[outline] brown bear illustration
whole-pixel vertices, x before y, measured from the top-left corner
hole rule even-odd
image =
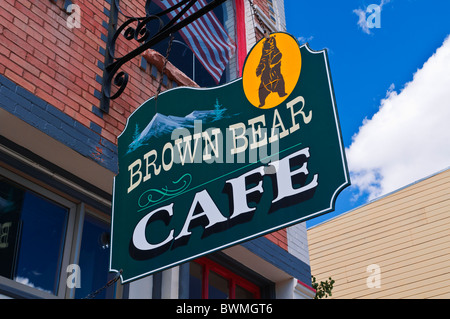
[[[265,40],[262,51],[262,55],[258,66],[256,70],[256,75],[261,77],[261,84],[259,88],[259,97],[260,103],[259,107],[263,107],[265,104],[265,100],[270,93],[275,92],[281,97],[286,96],[284,79],[281,73],[281,64],[282,54],[277,47],[275,37],[273,36]]]

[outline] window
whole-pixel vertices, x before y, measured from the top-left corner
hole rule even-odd
[[[267,3],[268,1],[269,15],[270,19],[275,23],[277,22],[275,16],[274,4],[272,0],[268,0]]]
[[[102,287],[115,275],[109,272],[109,248],[110,236],[109,215],[89,209],[82,202],[77,205],[47,188],[38,185],[25,178],[0,167],[0,297],[38,298],[49,298],[55,296],[59,298],[83,298]],[[68,271],[68,266],[73,264],[77,265],[80,287],[71,287],[66,282],[74,273]],[[96,299],[111,298],[121,294],[116,284],[96,295]]]
[[[75,290],[75,298],[83,298],[105,285],[108,280],[110,237],[110,228],[108,224],[101,220],[91,215],[87,214],[84,219],[79,261],[78,263],[81,271],[81,287]],[[107,290],[104,290],[94,297],[97,299],[103,299],[107,297]]]
[[[187,33],[183,33],[188,28],[185,27],[174,35],[174,39],[169,56],[169,61],[194,81],[202,87],[209,87],[228,82],[235,79],[239,76],[238,65],[236,55],[237,50],[236,46],[237,42],[236,29],[236,18],[234,1],[227,1],[213,10],[214,19],[218,19],[217,20],[222,32],[215,32],[221,36],[219,37],[229,43],[232,48],[226,67],[218,82],[214,78],[211,74],[212,69],[222,68],[221,64],[209,67],[206,65],[211,65],[211,59],[216,61],[217,54],[210,50],[204,57],[195,56],[193,49],[195,46],[202,51],[200,42],[195,42],[198,40],[191,40],[191,43],[187,38]],[[167,38],[151,48],[166,56],[169,39]],[[152,35],[158,28],[159,21],[155,20],[146,25]],[[149,5],[149,12],[153,13],[160,12],[161,8],[156,4],[161,2],[151,2]],[[204,33],[213,34],[207,26],[199,32]],[[163,18],[164,24],[169,21],[169,17],[165,16]]]
[[[203,257],[190,263],[189,296],[190,299],[259,299],[261,291],[260,287],[226,268],[207,258]]]
[[[62,263],[68,219],[69,209],[58,204],[31,191],[21,187],[1,176],[0,178],[0,275],[17,282],[57,296],[62,270]]]

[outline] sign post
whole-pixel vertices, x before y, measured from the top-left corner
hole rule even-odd
[[[293,37],[285,33],[275,33],[257,43],[247,57],[242,78],[222,86],[204,89],[181,87],[159,94],[157,108],[154,99],[148,100],[129,117],[124,132],[118,137],[119,173],[115,178],[114,189],[110,270],[116,271],[123,269],[122,282],[127,282],[306,220],[333,210],[336,196],[350,184],[326,52],[310,50],[307,45],[299,46]]]

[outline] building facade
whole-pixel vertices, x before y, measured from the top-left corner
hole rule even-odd
[[[309,229],[308,234],[312,272],[319,282],[331,278],[335,281],[331,298],[380,298],[390,299],[411,298],[415,299],[434,298],[450,298],[450,170],[447,169],[369,203]]]
[[[167,39],[126,63],[122,68],[130,77],[127,87],[117,99],[105,101],[104,86],[105,67],[109,58],[123,55],[139,45],[137,41],[128,41],[121,34],[111,47],[114,30],[131,16],[145,16],[145,3],[128,0],[113,1],[109,0],[3,0],[0,6],[0,295],[5,298],[82,298],[104,286],[114,276],[109,271],[109,242],[113,179],[117,172],[117,137],[124,130],[128,116],[145,101],[155,95],[159,86],[164,90],[180,86],[203,87],[217,85],[180,36],[175,35],[167,65],[165,60],[168,44]],[[315,295],[311,285],[308,249],[305,224],[300,224],[124,285],[118,283],[101,291],[96,298],[311,298]],[[284,0],[253,0],[254,11],[249,0],[228,0],[213,11],[235,45],[235,51],[229,60],[219,82],[225,83],[239,77],[247,53],[265,31],[285,31]]]

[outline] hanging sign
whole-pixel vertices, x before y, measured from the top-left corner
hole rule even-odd
[[[125,131],[118,137],[119,172],[114,182],[110,271],[122,270],[122,282],[130,281],[294,224],[333,210],[338,192],[350,185],[326,52],[311,51],[306,44],[300,47],[294,37],[285,33],[275,33],[257,43],[248,55],[244,68],[243,77],[225,85],[212,88],[196,88],[180,87],[160,94],[157,101],[150,99],[138,108],[128,119]]]

